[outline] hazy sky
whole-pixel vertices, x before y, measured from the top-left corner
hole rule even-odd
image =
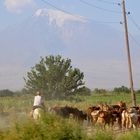
[[[122,0],[0,0],[0,33],[1,33],[6,29],[10,27],[18,25],[25,21],[33,16],[36,10],[42,8],[55,9],[65,11],[68,13],[84,16],[90,20],[95,21],[95,23],[100,23],[111,27],[120,32],[123,32],[124,29],[120,22],[123,22],[122,10],[122,6],[117,4],[120,3],[121,5]],[[136,38],[136,36],[140,37],[140,15],[139,17],[140,9],[140,0],[126,0],[126,11],[131,13],[127,16],[128,18],[128,29],[130,34],[132,35],[130,41],[130,45],[135,44],[135,49],[133,50],[137,52],[139,51],[140,53],[140,42],[138,38]],[[7,79],[7,88],[9,88],[11,83],[12,83],[12,74],[11,77]],[[2,89],[2,87],[6,88],[4,84],[2,85],[3,81],[1,81],[5,78],[1,78],[0,84],[0,89]],[[10,69],[9,72],[7,68],[11,66],[6,66],[6,68],[2,68],[0,72],[5,70],[6,69],[6,72],[10,74]],[[97,80],[98,84],[103,84],[107,81],[102,81],[102,82]],[[24,76],[24,72],[22,77],[20,73],[20,75],[17,75],[17,78],[21,78]],[[21,87],[23,86],[17,84],[17,88]],[[3,50],[3,46],[0,45],[0,49]],[[136,61],[140,61],[140,54],[138,60]],[[96,70],[98,73],[98,69],[96,65]],[[19,71],[20,71],[21,67],[18,67]],[[101,75],[103,78],[105,74]],[[96,76],[92,76],[95,78],[96,80]],[[140,80],[137,76],[137,80]],[[16,90],[16,87],[12,88]],[[82,63],[78,65],[82,65]],[[1,72],[0,75],[1,77]]]
[[[74,14],[76,14],[84,16],[96,21],[111,22],[118,22],[123,21],[121,11],[122,13],[122,7],[116,4],[121,3],[121,0],[51,0],[44,2],[46,0],[1,0],[0,3],[0,16],[1,20],[0,25],[0,30],[4,29],[5,28],[14,24],[18,24],[19,23],[25,19],[29,18],[38,8],[55,8],[46,3],[48,2],[54,6],[56,6],[56,7]],[[139,15],[140,11],[139,4],[140,6],[140,1],[138,0],[126,0],[126,9],[128,13],[129,11],[132,18],[133,18],[138,25],[140,25],[140,17]],[[133,25],[130,20],[129,30],[134,34],[139,34],[138,31],[134,25]],[[114,27],[119,30],[120,27],[114,23],[110,24],[109,25]]]

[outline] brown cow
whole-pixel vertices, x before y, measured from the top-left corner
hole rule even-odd
[[[106,111],[99,111],[97,120],[97,124],[103,128],[104,128],[106,127],[104,126],[110,122],[110,118],[108,112]]]
[[[87,116],[88,124],[91,124],[93,121],[93,115],[90,114],[95,111],[95,112],[101,109],[99,108],[101,107],[95,106],[90,106],[92,107],[88,107],[88,109],[86,111]]]
[[[119,104],[118,105],[122,108],[126,109],[127,107],[126,108],[126,103],[122,101],[121,101],[117,103]]]
[[[120,125],[118,126],[121,126],[121,113],[120,113],[116,111],[110,110],[112,111],[105,111],[101,110],[100,112],[99,110],[97,121],[97,125],[98,123],[101,127],[105,128],[106,125],[109,125],[112,129],[113,127],[115,122],[116,122]]]

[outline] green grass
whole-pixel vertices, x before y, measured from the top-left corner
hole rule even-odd
[[[86,140],[86,135],[83,131],[81,127],[76,122],[75,124],[72,120],[64,119],[60,118],[60,117],[48,114],[39,122],[37,123],[31,120],[27,120],[24,122],[19,122],[15,123],[12,127],[7,130],[3,131],[0,132],[0,136],[1,140]]]
[[[101,139],[108,140],[139,140],[140,138],[140,134],[136,131],[132,132],[128,132],[124,134],[117,134],[114,138],[113,132],[107,131],[99,131],[99,129],[95,130],[91,132],[90,136],[88,136],[86,132],[85,134],[87,128],[84,128],[76,123],[67,119],[63,119],[57,116],[49,115],[49,114],[44,118],[42,122],[38,123],[38,124],[29,119],[27,115],[31,109],[32,108],[33,100],[34,97],[30,95],[23,96],[17,97],[1,97],[0,100],[0,113],[9,113],[8,117],[2,117],[8,119],[9,126],[2,129],[0,129],[0,140],[54,140],[103,140]],[[91,105],[95,105],[101,103],[115,104],[116,103],[121,100],[126,102],[129,107],[132,103],[130,94],[113,94],[107,93],[109,94],[94,94],[90,96],[77,97],[81,99],[81,102],[72,101],[68,101],[62,100],[64,101],[54,100],[46,100],[45,103],[46,107],[50,107],[56,105],[62,106],[67,105],[75,107],[77,107],[82,110],[84,110]],[[137,105],[140,105],[140,96],[139,94],[135,97],[137,97]],[[26,114],[21,114],[24,113]]]
[[[116,140],[140,140],[140,135],[139,131],[131,131],[133,132],[128,132],[124,134],[121,134],[116,137]]]
[[[45,101],[46,107],[50,107],[56,105],[61,106],[68,105],[76,107],[83,109],[85,109],[91,105],[96,105],[100,103],[116,104],[116,103],[120,101],[125,101],[129,107],[130,106],[132,105],[131,95],[129,94],[113,94],[107,93],[109,94],[92,94],[91,96],[87,96],[77,97],[81,99],[81,102],[72,101],[68,101],[64,100],[63,101],[55,100],[47,100]],[[23,96],[11,97],[0,97],[0,112],[24,112],[29,112],[31,110],[33,102],[33,99],[34,97],[30,95]],[[140,105],[140,94],[136,95],[137,105]]]
[[[108,129],[106,130],[101,130],[94,128],[90,133],[90,135],[86,133],[86,127],[78,124],[78,123],[71,119],[62,119],[61,117],[52,115],[50,114],[48,114],[45,116],[38,122],[37,123],[32,120],[28,119],[24,121],[20,122],[19,122],[15,120],[12,125],[8,129],[4,129],[0,130],[0,140],[139,140],[140,138],[140,133],[137,131],[131,131],[124,133],[126,134],[121,133],[115,134],[116,133]]]

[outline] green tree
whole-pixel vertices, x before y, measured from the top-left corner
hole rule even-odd
[[[63,59],[60,55],[54,56],[51,55],[44,58],[41,58],[40,62],[33,67],[32,67],[30,72],[27,73],[27,78],[25,79],[26,87],[27,89],[31,91],[42,90],[46,97],[49,98],[65,98],[69,96],[75,95],[79,89],[83,87],[84,83],[83,81],[84,75],[78,68],[72,68],[70,59]]]
[[[140,94],[140,89],[136,90],[135,91],[136,94]]]
[[[82,96],[86,96],[84,95],[90,96],[91,94],[91,90],[88,88],[84,86],[83,87],[77,90],[78,94]]]
[[[95,88],[93,92],[97,94],[106,94],[107,92],[107,90],[105,89],[101,89]]]
[[[114,93],[130,93],[130,89],[124,86],[120,86],[122,87],[115,87],[113,90]]]
[[[5,90],[0,90],[0,95],[1,97],[10,96],[14,96],[15,93],[12,91],[8,89],[3,89]]]

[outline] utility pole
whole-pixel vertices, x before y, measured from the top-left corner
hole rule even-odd
[[[127,26],[126,10],[125,7],[125,0],[122,0],[123,15],[124,19],[124,28],[125,32],[126,44],[127,53],[128,59],[129,75],[131,90],[132,102],[132,106],[134,106],[135,108],[136,104],[136,96],[134,92],[133,83],[132,69],[131,64],[131,59],[129,45],[128,31]]]

